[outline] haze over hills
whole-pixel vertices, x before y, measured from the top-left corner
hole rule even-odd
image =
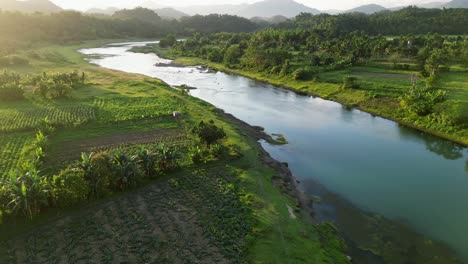
[[[238,15],[247,18],[256,18],[254,19],[264,18],[267,20],[276,16],[288,18],[294,17],[301,13],[310,13],[314,14],[325,13],[331,14],[357,12],[368,14],[389,10],[398,10],[407,6],[395,7],[391,8],[376,4],[363,5],[346,11],[342,10],[331,10],[321,11],[297,2],[293,0],[265,0],[249,4],[237,4],[199,5],[180,7],[163,6],[154,0],[147,0],[145,1],[132,2],[132,4],[154,10],[159,15],[163,18],[168,19],[179,19],[185,16],[193,15],[197,14],[202,15],[206,15],[215,13],[220,14]],[[29,13],[35,12],[52,13],[64,10],[58,6],[49,0],[29,0],[25,1],[11,0],[0,0],[0,9],[11,11],[17,11]],[[429,2],[421,0],[415,1],[415,5],[424,8],[468,8],[468,0],[453,0],[449,2]],[[94,8],[90,9],[85,13],[92,14],[96,14],[111,15],[120,9],[116,7],[109,7],[107,8]]]
[[[26,1],[8,0],[0,0],[0,9],[10,11],[16,11],[28,13],[40,12],[45,13],[53,13],[62,11],[62,8],[61,8],[52,2],[48,0],[30,0]]]
[[[375,4],[368,4],[370,5],[365,5],[354,8],[346,11],[346,13],[356,13],[354,12],[360,13],[371,14],[387,10],[389,10],[383,6]]]
[[[258,17],[272,17],[278,15],[284,16],[289,18],[294,17],[301,13],[306,13],[319,14],[320,12],[319,10],[308,7],[293,0],[267,0],[259,2],[247,6],[239,11],[236,15],[242,16],[247,18]]]
[[[158,9],[152,9],[154,12],[158,14],[161,18],[166,19],[180,19],[183,17],[189,16],[189,15],[173,8],[160,8]],[[90,14],[106,15],[110,16],[121,9],[114,8],[110,7],[112,8],[101,9],[97,8],[93,8],[86,11],[85,13]]]
[[[443,7],[448,8],[468,8],[468,0],[454,0],[448,3],[443,5]]]

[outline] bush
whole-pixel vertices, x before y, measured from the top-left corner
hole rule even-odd
[[[359,89],[360,87],[357,81],[357,78],[351,76],[347,76],[343,78],[343,82],[342,89]]]
[[[22,85],[17,84],[12,82],[13,83],[9,83],[1,85],[0,86],[0,100],[17,100],[24,99],[24,90],[22,86]]]
[[[130,156],[120,150],[116,150],[111,159],[112,172],[112,176],[111,180],[110,185],[113,190],[117,190],[122,191],[127,189],[136,187],[140,177],[140,173],[137,164],[137,160],[135,156]]]
[[[401,98],[400,104],[402,108],[407,110],[420,116],[428,115],[433,112],[435,104],[443,102],[446,98],[447,94],[446,92],[441,90],[424,87],[420,87],[414,86]]]
[[[73,90],[81,85],[85,83],[86,76],[84,72],[80,73],[76,71],[72,71],[74,72],[68,73],[48,74],[44,72],[42,75],[33,77],[31,81],[34,86],[34,93],[43,97],[47,97],[52,99],[65,97],[70,95]]]
[[[21,84],[20,85],[21,77],[19,74],[12,72],[6,71],[4,71],[0,73],[0,100],[16,100],[24,98],[24,90]]]
[[[52,193],[56,206],[61,207],[67,207],[72,206],[86,200],[90,192],[89,187],[84,177],[84,171],[80,169],[66,169],[61,171],[58,175],[53,176],[52,183]]]
[[[198,124],[192,128],[191,132],[197,136],[202,142],[206,144],[208,148],[213,144],[222,139],[226,137],[226,135],[223,129],[218,127],[215,125],[213,120],[211,120],[207,123],[206,124],[203,120]]]
[[[175,146],[167,146],[163,144],[157,149],[158,161],[157,166],[159,171],[164,173],[167,172],[171,171],[177,168],[178,166],[178,162],[179,154]]]
[[[11,190],[10,195],[10,201],[7,210],[13,214],[21,214],[31,219],[35,216],[39,214],[42,208],[48,205],[48,200],[50,191],[48,182],[46,178],[40,175],[36,168],[29,164],[24,170],[19,170],[11,174],[7,184]]]
[[[88,198],[98,198],[104,195],[108,190],[109,183],[109,179],[111,176],[110,160],[108,155],[105,151],[97,154],[93,153],[90,154],[82,153],[81,157],[82,159],[78,167],[82,170],[84,174],[84,178],[87,183],[89,189]]]
[[[306,67],[304,68],[298,69],[292,73],[292,77],[296,80],[308,80],[312,78],[317,72],[317,71],[311,68]]]
[[[213,48],[208,52],[207,59],[210,61],[219,63],[223,61],[224,57],[223,53],[222,52],[219,48]]]
[[[150,151],[144,148],[140,149],[137,155],[138,155],[138,162],[142,171],[143,171],[145,177],[148,178],[152,178],[156,176],[157,174],[157,166],[158,158],[157,154]]]
[[[207,154],[199,145],[195,145],[190,147],[189,148],[188,155],[190,159],[194,164],[198,164],[204,162],[206,162],[207,158]]]

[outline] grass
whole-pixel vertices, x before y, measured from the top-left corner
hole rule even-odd
[[[384,63],[372,62],[367,66],[353,67],[346,70],[319,73],[313,80],[301,81],[295,80],[291,77],[254,71],[249,69],[229,68],[222,64],[210,62],[201,58],[187,57],[179,57],[174,62],[175,64],[190,65],[206,65],[217,70],[239,74],[254,79],[290,89],[302,93],[309,94],[338,102],[350,107],[355,107],[362,110],[400,123],[453,141],[466,146],[468,145],[468,113],[468,73],[454,66],[451,72],[442,73],[439,83],[440,87],[448,92],[448,100],[438,106],[436,114],[422,117],[404,112],[399,106],[399,99],[411,86],[411,75],[419,73],[412,71],[392,70],[390,66]],[[354,76],[361,87],[358,89],[340,89],[345,76]],[[458,124],[447,123],[440,120],[439,115],[451,116],[458,115],[460,120],[465,120]],[[424,86],[422,79],[417,83]],[[454,103],[457,107],[453,107]]]
[[[71,144],[78,144],[85,140],[132,135],[154,131],[184,131],[200,120],[213,120],[226,131],[228,138],[224,144],[238,146],[241,158],[225,158],[205,164],[187,167],[180,171],[149,183],[147,187],[109,197],[101,201],[90,202],[82,207],[61,210],[50,209],[32,222],[26,220],[0,226],[0,262],[97,262],[111,263],[123,261],[135,262],[182,263],[198,262],[207,263],[294,263],[303,262],[324,263],[346,263],[343,246],[334,231],[325,226],[315,225],[299,210],[294,211],[298,218],[291,218],[288,207],[297,209],[295,201],[282,191],[282,181],[277,172],[260,162],[261,149],[255,139],[227,120],[211,105],[198,99],[177,92],[160,81],[142,76],[103,69],[87,63],[76,50],[83,47],[98,46],[103,42],[90,42],[77,45],[41,47],[24,53],[35,53],[29,65],[13,69],[25,74],[38,74],[44,71],[68,72],[74,70],[85,71],[88,76],[87,85],[76,89],[69,100],[42,101],[28,94],[26,101],[3,103],[0,110],[16,114],[3,116],[13,125],[24,119],[24,124],[6,130],[0,141],[0,158],[11,157],[0,163],[0,169],[8,170],[14,167],[23,145],[34,138],[33,130],[41,119],[48,117],[60,125],[49,138],[45,164],[59,168],[50,168],[45,172],[56,170],[68,164],[56,164],[61,152]],[[178,121],[170,117],[173,110],[183,112],[183,119]],[[163,136],[164,141],[173,142],[173,135]],[[331,90],[336,89],[334,84],[323,84]]]

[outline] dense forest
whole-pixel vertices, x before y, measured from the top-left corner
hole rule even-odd
[[[138,8],[130,10],[123,10],[116,13],[111,17],[101,17],[82,14],[78,12],[69,11],[53,14],[28,14],[13,12],[0,12],[0,43],[0,54],[11,53],[15,50],[35,42],[55,42],[60,43],[85,40],[135,37],[144,38],[156,38],[164,36],[170,33],[177,35],[186,35],[196,32],[212,33],[217,32],[237,32],[252,31],[256,29],[256,24],[246,19],[240,17],[227,15],[212,15],[187,17],[180,21],[174,20],[164,20],[151,10],[142,8]]]
[[[279,28],[288,29],[317,29],[334,36],[345,34],[358,30],[363,31],[371,35],[377,35],[379,34],[386,35],[418,34],[435,33],[450,35],[468,34],[468,9],[425,9],[411,6],[397,11],[386,11],[368,15],[361,13],[348,13],[336,15],[320,14],[321,15],[302,14],[290,21],[284,22],[278,25]]]

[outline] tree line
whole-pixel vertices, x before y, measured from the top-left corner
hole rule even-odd
[[[463,8],[453,9],[428,9],[412,6],[396,11],[384,11],[368,15],[361,13],[348,13],[336,15],[323,14],[315,15],[304,13],[289,21],[281,23],[276,28],[287,29],[293,29],[318,30],[330,36],[337,36],[350,33],[357,30],[362,31],[370,35],[395,35],[416,34],[437,33],[447,35],[459,35],[468,34],[468,9]]]
[[[174,20],[164,20],[151,10],[143,8],[117,11],[112,17],[102,17],[84,14],[72,11],[68,11],[52,14],[28,14],[13,12],[0,11],[0,55],[12,54],[17,49],[33,45],[38,42],[47,42],[62,43],[76,41],[99,39],[122,38],[138,37],[143,38],[158,38],[169,34],[180,35],[188,35],[194,32],[212,33],[224,31],[229,32],[246,32],[253,31],[257,28],[256,24],[244,18],[227,15],[214,15],[186,17],[180,21]]]

